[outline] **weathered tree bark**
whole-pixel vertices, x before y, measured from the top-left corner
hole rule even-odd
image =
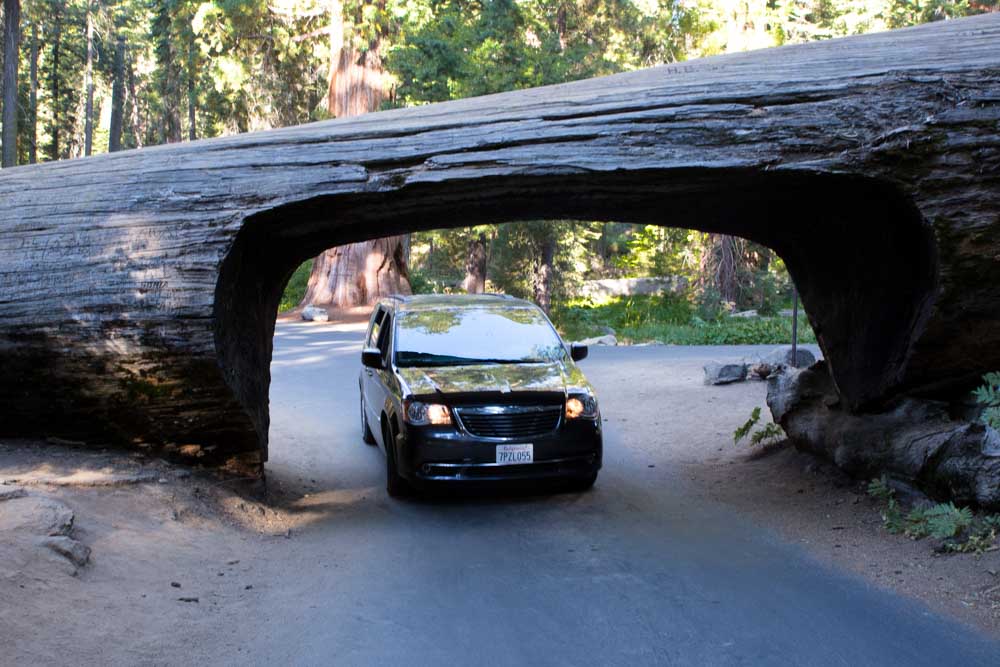
[[[38,88],[38,37],[37,26],[33,20],[31,27],[31,39],[29,73],[29,108],[27,112],[29,142],[28,149],[28,164],[35,164],[37,160],[37,128],[38,106],[37,98]]]
[[[17,163],[17,122],[18,100],[18,72],[20,37],[20,0],[4,0],[4,50],[3,73],[3,109],[2,116],[3,130],[0,139],[2,146],[2,167],[14,167]]]
[[[86,51],[84,83],[85,87],[85,105],[84,156],[92,155],[93,143],[94,86],[93,79],[93,9],[91,0],[87,0],[86,5]]]
[[[121,150],[121,144],[123,127],[124,105],[124,78],[125,74],[124,67],[125,43],[124,35],[117,35],[113,67],[112,99],[110,103],[112,107],[109,128],[109,152],[116,152]]]
[[[465,266],[466,276],[463,282],[463,289],[470,294],[479,294],[484,293],[487,274],[487,262],[486,239],[485,234],[480,234],[476,238],[470,239]]]
[[[247,464],[267,456],[270,343],[282,287],[298,263],[330,247],[426,229],[542,219],[601,220],[676,226],[741,236],[770,247],[786,261],[827,360],[839,410],[851,415],[878,415],[905,399],[961,403],[984,371],[1000,369],[1000,261],[1000,15],[992,14],[903,30],[713,58],[581,82],[217,139],[0,171],[0,435],[38,434],[166,448],[192,443],[211,448],[201,462],[235,459]]]
[[[407,294],[411,292],[408,274],[408,240],[403,236],[394,236],[375,243],[360,243],[348,248],[329,248],[315,258],[307,290],[300,305],[332,305],[345,308],[369,304],[377,299],[394,293]],[[360,115],[378,110],[385,97],[385,83],[380,51],[381,45],[377,38],[363,53],[345,43],[343,5],[342,0],[332,0],[331,5],[331,64],[328,93],[328,112],[336,118]]]

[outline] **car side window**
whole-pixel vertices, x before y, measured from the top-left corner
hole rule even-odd
[[[377,340],[377,348],[381,351],[383,360],[388,363],[390,345],[391,321],[391,315],[386,314],[382,320],[381,326]]]
[[[381,328],[381,323],[384,318],[385,312],[382,308],[378,308],[373,318],[372,323],[370,326],[369,334],[366,340],[365,347],[375,347],[379,339],[379,335]]]

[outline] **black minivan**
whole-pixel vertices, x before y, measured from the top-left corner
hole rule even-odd
[[[582,490],[593,485],[602,463],[602,436],[600,412],[593,389],[575,362],[587,356],[586,346],[566,346],[544,313],[532,303],[502,295],[423,295],[387,298],[379,302],[372,313],[362,353],[360,412],[364,442],[381,446],[386,453],[387,491],[393,496],[433,483],[563,478]]]

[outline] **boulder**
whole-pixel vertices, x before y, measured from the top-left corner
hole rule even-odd
[[[744,381],[747,377],[748,365],[743,363],[734,363],[724,364],[713,362],[704,366],[705,377],[703,382],[707,385],[718,385],[727,384]]]
[[[301,313],[301,318],[306,321],[325,322],[329,320],[329,314],[325,309],[317,306],[310,305],[304,308]]]
[[[41,544],[69,560],[77,566],[83,566],[88,562],[91,554],[91,548],[72,538],[64,535],[42,538]]]
[[[617,346],[618,342],[615,335],[608,334],[602,336],[585,339],[577,342],[580,344],[590,346],[600,345],[609,346]]]
[[[762,363],[772,367],[785,366],[790,366],[796,368],[806,368],[817,362],[815,357],[809,350],[798,347],[794,356],[790,346],[774,350],[763,358]]]

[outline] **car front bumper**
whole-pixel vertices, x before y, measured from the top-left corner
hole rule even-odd
[[[564,422],[552,433],[526,440],[502,441],[475,437],[454,427],[408,427],[401,445],[399,473],[412,482],[455,482],[552,479],[557,478],[584,478],[596,473],[602,466],[602,437],[600,421],[582,419]],[[533,444],[533,463],[496,464],[496,446],[502,444]]]

